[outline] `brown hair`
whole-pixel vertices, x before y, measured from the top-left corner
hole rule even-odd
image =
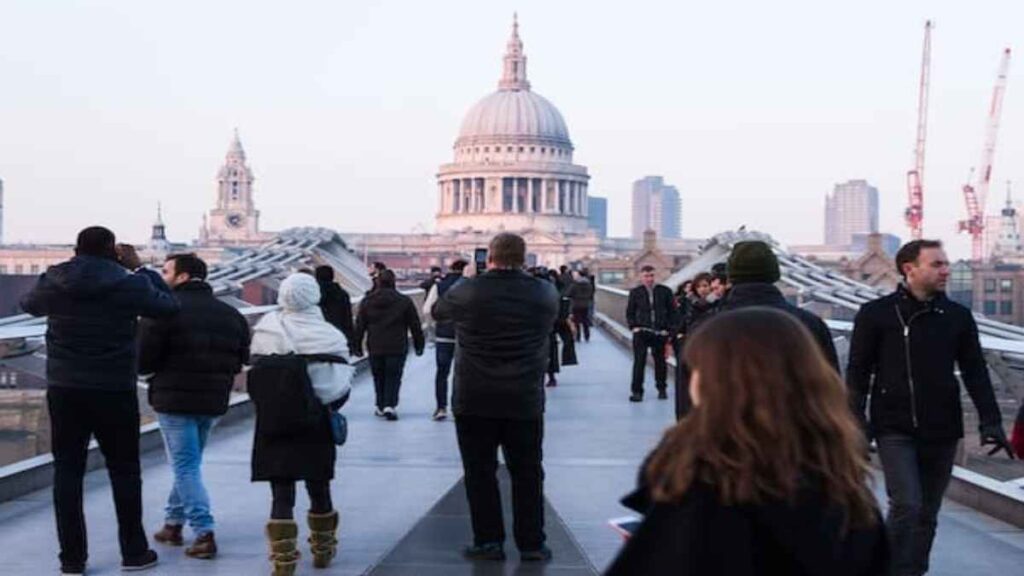
[[[700,283],[704,282],[710,285],[711,281],[713,277],[711,273],[707,272],[701,272],[696,275],[692,280],[690,286],[690,293],[696,296],[697,294],[697,289]]]
[[[640,272],[643,273],[654,272],[655,268],[653,266],[649,265],[643,265],[645,266],[641,267]]]
[[[491,240],[489,247],[490,260],[497,266],[505,268],[519,268],[523,266],[525,262],[526,245],[524,239],[518,235],[511,233],[500,233]]]
[[[687,341],[684,360],[699,376],[699,406],[668,432],[650,460],[646,473],[655,501],[678,502],[695,481],[712,485],[725,505],[760,503],[772,498],[792,502],[806,481],[814,482],[831,501],[845,512],[845,526],[870,526],[876,521],[875,502],[867,484],[868,468],[864,438],[848,406],[845,388],[806,328],[790,316],[779,311],[756,307],[720,314],[703,324]]]
[[[933,248],[943,248],[942,241],[934,240],[920,239],[914,240],[903,245],[898,251],[895,257],[895,262],[898,273],[905,279],[906,275],[903,269],[904,265],[910,263],[916,263],[922,250]]]

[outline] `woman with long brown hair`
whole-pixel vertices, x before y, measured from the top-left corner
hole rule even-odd
[[[692,371],[689,386],[695,409],[666,434],[641,471],[641,489],[623,501],[646,516],[606,574],[610,576],[683,575],[788,575],[857,576],[887,573],[888,553],[883,524],[870,488],[865,440],[848,407],[845,387],[802,324],[782,312],[764,308],[752,308],[715,315],[687,339],[684,356]]]

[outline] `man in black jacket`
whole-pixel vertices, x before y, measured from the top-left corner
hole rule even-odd
[[[169,256],[163,266],[163,279],[172,290],[180,306],[180,312],[170,319],[144,320],[140,325],[140,374],[149,375],[149,403],[157,413],[168,456],[174,470],[174,483],[166,505],[164,527],[153,536],[157,542],[178,546],[183,545],[182,528],[187,520],[195,535],[194,543],[184,551],[191,558],[212,559],[217,552],[209,497],[201,476],[202,458],[208,435],[219,417],[227,411],[229,398],[235,376],[248,361],[250,332],[246,319],[234,308],[218,300],[206,281],[207,265],[193,253]]]
[[[526,251],[525,241],[515,234],[501,233],[490,241],[487,272],[454,285],[434,306],[433,315],[438,322],[454,322],[457,342],[453,407],[474,536],[474,544],[463,551],[467,558],[503,560],[505,534],[497,478],[497,450],[502,447],[513,487],[514,538],[523,561],[547,561],[552,553],[545,544],[542,453],[544,398],[543,379],[548,363],[549,336],[558,311],[559,294],[553,285],[522,272]]]
[[[970,310],[946,298],[944,292],[950,266],[940,241],[916,240],[903,246],[896,255],[896,264],[905,282],[893,293],[863,305],[855,318],[846,379],[853,408],[877,443],[890,504],[887,522],[892,546],[895,576],[926,574],[942,498],[949,481],[959,439],[964,435],[959,385],[953,363],[959,367],[960,377],[978,411],[982,442],[1010,452],[980,344],[976,323]],[[865,408],[870,395],[870,418],[865,418]]]
[[[435,385],[436,409],[432,419],[439,421],[447,418],[448,400],[448,381],[454,357],[456,344],[454,323],[449,322],[437,322],[434,329],[435,337],[436,366]],[[428,292],[424,306],[424,314],[432,316],[432,306],[463,278],[463,273],[469,262],[462,259],[458,259],[450,264],[449,273],[431,286]]]
[[[659,399],[667,399],[667,366],[664,349],[671,329],[676,324],[672,291],[668,287],[655,283],[655,269],[651,266],[642,266],[641,271],[641,284],[630,291],[627,303],[626,316],[627,323],[633,334],[633,351],[634,355],[630,402],[642,402],[644,393],[643,385],[646,368],[647,354],[649,349],[654,359],[656,387]]]
[[[358,311],[354,338],[350,343],[354,355],[361,357],[364,337],[367,341],[370,367],[375,386],[376,398],[376,415],[394,421],[398,419],[397,408],[403,373],[409,347],[408,339],[411,333],[415,355],[421,356],[426,345],[420,317],[412,300],[396,290],[396,279],[393,270],[383,270],[377,276],[375,288],[363,298]]]
[[[326,265],[320,265],[315,270],[315,276],[321,291],[320,307],[326,321],[340,330],[345,336],[347,341],[351,341],[353,337],[353,316],[350,295],[334,281],[335,275],[333,267]]]
[[[83,482],[90,438],[94,435],[106,462],[113,493],[123,565],[126,569],[144,569],[157,564],[157,554],[149,548],[142,524],[141,474],[139,456],[140,420],[137,396],[136,333],[138,316],[163,317],[175,314],[179,307],[159,275],[144,268],[132,246],[115,244],[114,234],[104,227],[89,227],[79,233],[73,259],[48,269],[20,305],[32,316],[47,316],[47,401],[50,415],[54,472],[53,489],[62,571],[68,574],[83,574],[88,555],[83,508]]]
[[[731,252],[727,265],[729,288],[717,307],[718,311],[733,310],[753,306],[763,306],[779,309],[790,314],[803,323],[817,342],[828,361],[838,373],[840,368],[837,353],[831,333],[825,323],[813,313],[790,304],[774,284],[779,281],[781,274],[777,258],[769,245],[761,241],[745,241],[736,243]]]

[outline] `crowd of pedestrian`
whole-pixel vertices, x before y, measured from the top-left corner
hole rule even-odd
[[[95,436],[110,474],[124,570],[149,569],[159,560],[143,531],[137,380],[142,377],[175,475],[156,542],[183,547],[186,523],[194,536],[184,554],[206,560],[218,554],[211,503],[202,478],[203,451],[243,367],[256,412],[250,480],[269,483],[271,503],[265,530],[274,576],[294,575],[301,556],[295,512],[297,482],[302,482],[309,497],[308,540],[313,567],[327,568],[337,553],[340,517],[331,497],[338,447],[346,441],[347,423],[340,411],[350,397],[355,358],[368,352],[377,416],[396,421],[402,377],[409,350],[421,356],[427,344],[420,313],[432,327],[436,362],[434,420],[454,417],[474,540],[462,552],[470,560],[502,561],[506,536],[497,474],[500,449],[512,481],[513,539],[523,562],[551,560],[545,532],[543,448],[546,387],[556,386],[559,367],[578,363],[575,345],[590,341],[595,295],[594,279],[585,270],[526,268],[526,243],[514,233],[494,236],[478,271],[461,259],[431,273],[422,310],[397,289],[395,273],[379,262],[369,269],[373,284],[353,316],[351,300],[326,266],[292,273],[278,286],[278,307],[251,327],[238,311],[214,297],[204,261],[192,254],[171,255],[158,275],[103,227],[80,232],[74,259],[49,269],[22,302],[27,313],[48,318],[47,398],[53,435],[54,503],[63,574],[83,574],[89,557],[81,497],[89,439]],[[978,410],[982,443],[1013,457],[1014,444],[1005,435],[972,313],[943,295],[950,266],[940,243],[920,239],[902,247],[895,260],[903,281],[893,293],[864,305],[855,319],[844,380],[831,333],[822,318],[788,302],[778,288],[781,266],[770,244],[755,241],[737,243],[726,262],[671,290],[655,281],[657,270],[645,266],[625,308],[634,357],[629,400],[642,403],[649,356],[653,358],[657,398],[668,400],[667,356],[675,355],[676,422],[643,462],[636,489],[622,501],[644,517],[606,574],[615,575],[707,574],[918,575],[926,573],[939,510],[963,431],[960,382]],[[869,447],[876,446],[890,502],[884,521],[870,488]]]

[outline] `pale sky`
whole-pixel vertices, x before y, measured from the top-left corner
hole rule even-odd
[[[701,237],[745,224],[791,244],[822,242],[824,196],[836,182],[863,177],[880,188],[882,229],[904,237],[905,173],[911,167],[923,23],[934,19],[932,95],[925,183],[925,234],[950,241],[954,255],[967,255],[968,239],[953,232],[964,212],[960,187],[981,155],[987,109],[1002,48],[1024,48],[1024,3],[1017,1],[797,1],[652,2],[413,0],[368,2],[136,1],[4,0],[0,5],[0,177],[5,183],[5,240],[69,242],[80,227],[100,222],[126,239],[143,242],[161,200],[169,235],[175,242],[195,239],[204,212],[213,206],[216,174],[237,125],[257,179],[256,198],[265,230],[317,224],[343,231],[404,232],[434,225],[437,166],[449,160],[462,116],[473,103],[495,89],[513,12],[518,10],[533,89],[556,104],[568,123],[578,162],[590,168],[592,194],[609,197],[611,234],[629,234],[629,186],[642,175],[661,174],[682,192],[684,237]],[[1012,63],[988,211],[1002,206],[1006,180],[1015,180],[1024,199],[1024,67]]]

